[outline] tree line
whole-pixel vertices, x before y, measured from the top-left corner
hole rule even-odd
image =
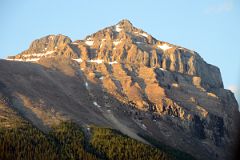
[[[8,129],[0,128],[0,160],[44,160],[42,159],[50,160],[96,160],[100,159],[117,160],[166,160],[175,159],[170,154],[165,152],[165,151],[154,146],[148,145],[128,137],[115,130],[107,128],[100,128],[95,126],[91,126],[88,138],[81,127],[72,122],[64,122],[55,127],[48,133],[44,133],[30,124],[21,125],[21,127]]]

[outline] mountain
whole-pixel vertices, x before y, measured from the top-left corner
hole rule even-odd
[[[0,114],[1,126],[7,128],[13,128],[17,126],[12,121],[12,112],[16,112],[21,117],[45,133],[51,131],[53,127],[70,120],[87,130],[92,125],[100,127],[106,127],[117,130],[126,135],[143,143],[150,145],[155,141],[193,156],[197,159],[231,159],[233,148],[238,129],[239,114],[237,102],[232,92],[224,88],[219,68],[208,63],[196,52],[183,47],[164,42],[156,39],[146,32],[133,26],[129,20],[122,20],[118,24],[103,29],[81,40],[73,41],[68,37],[63,35],[50,35],[33,41],[29,48],[16,56],[10,56],[5,60],[0,60],[0,91],[1,103],[7,106]]]

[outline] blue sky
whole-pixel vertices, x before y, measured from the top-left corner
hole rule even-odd
[[[225,87],[231,89],[239,99],[240,91],[240,55],[239,51],[240,43],[240,1],[236,0],[210,0],[206,1],[178,0],[170,0],[166,1],[156,0],[119,0],[115,1],[111,0],[84,0],[80,1],[68,0],[43,0],[39,1],[31,0],[0,0],[0,36],[0,58],[5,58],[9,55],[14,55],[28,48],[30,44],[33,40],[49,34],[63,34],[69,36],[72,40],[83,39],[84,37],[105,27],[115,24],[122,19],[128,19],[137,27],[141,28],[156,38],[171,43],[183,46],[196,51],[209,63],[213,64],[219,67],[221,71]]]

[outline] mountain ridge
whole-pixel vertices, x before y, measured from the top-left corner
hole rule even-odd
[[[101,62],[105,61],[107,62],[136,63],[151,67],[158,67],[172,71],[205,77],[205,82],[209,82],[213,79],[216,80],[209,85],[214,85],[214,83],[223,88],[223,84],[219,69],[207,63],[195,52],[165,42],[159,41],[152,37],[152,36],[133,26],[129,20],[123,20],[116,24],[116,25],[105,28],[87,37],[83,40],[79,40],[80,43],[74,42],[73,43],[69,37],[61,35],[55,35],[57,36],[49,35],[33,42],[28,50],[21,53],[15,57],[14,56],[8,60],[15,60],[36,61],[43,57],[50,57],[58,55],[62,55],[70,57],[79,61],[79,62],[83,61]],[[202,68],[208,68],[202,72]],[[170,55],[167,54],[169,49]]]

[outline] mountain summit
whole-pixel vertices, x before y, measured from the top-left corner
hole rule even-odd
[[[127,20],[123,20],[113,26],[108,27],[93,34],[87,37],[83,40],[78,40],[73,43],[69,37],[62,35],[50,35],[34,41],[31,45],[29,49],[16,56],[10,56],[7,60],[24,61],[38,61],[43,58],[52,58],[58,56],[68,57],[80,62],[83,61],[87,61],[109,63],[130,63],[139,65],[143,65],[147,67],[163,69],[201,77],[201,79],[211,87],[223,87],[220,72],[217,67],[207,64],[196,52],[165,42],[157,40],[147,33],[133,26],[131,22]]]
[[[12,99],[11,106],[23,116],[36,126],[45,131],[62,121],[71,120],[86,128],[90,125],[104,126],[116,129],[127,135],[144,143],[151,143],[139,135],[147,135],[165,144],[193,155],[198,159],[226,159],[232,156],[231,152],[237,130],[236,126],[239,116],[238,105],[232,92],[224,89],[220,71],[217,67],[205,62],[197,52],[156,39],[146,32],[133,26],[129,20],[123,20],[115,25],[103,29],[81,40],[72,41],[69,37],[62,35],[50,35],[33,41],[29,48],[16,56],[9,56],[7,60],[0,61],[0,86],[0,94]]]

